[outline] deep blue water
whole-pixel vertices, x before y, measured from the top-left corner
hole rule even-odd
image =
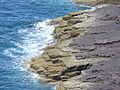
[[[63,16],[71,12],[81,10],[87,9],[88,8],[76,6],[71,3],[70,0],[0,0],[0,90],[54,90],[54,86],[48,87],[38,81],[38,75],[27,71],[26,67],[23,63],[24,61],[28,61],[33,57],[41,54],[43,52],[39,50],[37,50],[44,47],[50,42],[52,41],[52,36],[50,35],[54,29],[54,27],[48,25],[45,23],[49,21],[47,20],[50,19],[58,17]]]

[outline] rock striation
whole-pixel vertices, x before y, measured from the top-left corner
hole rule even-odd
[[[70,47],[75,49],[76,50],[80,50],[76,53],[74,53],[75,56],[77,60],[94,59],[92,60],[97,59],[101,60],[96,63],[93,63],[90,69],[82,71],[80,76],[74,78],[64,83],[64,87],[65,85],[68,89],[69,90],[119,90],[120,86],[120,51],[120,11],[120,6],[116,6],[112,5],[114,6],[107,6],[96,10],[92,12],[89,12],[89,15],[92,17],[88,19],[83,24],[79,24],[75,25],[75,27],[77,26],[80,28],[84,26],[82,25],[85,25],[86,29],[89,29],[89,31],[83,35],[80,35],[73,39],[71,43],[69,45]],[[92,19],[92,23],[91,21]]]
[[[88,62],[80,61],[76,60],[76,57],[72,54],[78,51],[77,50],[71,49],[69,46],[69,44],[73,38],[78,37],[76,36],[81,35],[87,32],[86,31],[84,28],[78,29],[80,28],[76,29],[74,28],[76,27],[72,27],[72,26],[82,22],[89,18],[87,15],[82,15],[84,14],[90,11],[91,10],[85,10],[87,11],[83,11],[72,13],[69,14],[69,15],[55,19],[50,22],[50,24],[59,24],[55,29],[53,35],[57,41],[57,43],[51,45],[46,47],[44,50],[44,53],[40,56],[33,58],[31,62],[30,63],[30,71],[31,71],[35,72],[39,74],[41,78],[39,79],[43,82],[48,84],[55,83],[60,83],[66,81],[71,78],[75,76],[77,76],[81,74],[81,70],[87,69],[92,65],[89,62],[91,62],[91,60],[85,60],[88,61]]]
[[[120,68],[119,70],[120,64],[120,59],[119,61],[120,55],[120,5],[109,5],[104,7],[93,10],[93,9],[71,13],[65,16],[53,20],[48,24],[59,24],[55,28],[53,35],[56,40],[56,42],[51,45],[46,47],[44,50],[43,54],[40,56],[34,57],[30,63],[30,67],[29,70],[33,72],[38,73],[42,82],[48,84],[59,84],[59,85],[56,90],[119,90],[120,86],[120,81],[119,83],[120,77]],[[97,0],[93,0],[91,1],[95,1]]]
[[[81,4],[86,5],[93,6],[101,4],[120,4],[120,0],[72,0],[77,4]]]

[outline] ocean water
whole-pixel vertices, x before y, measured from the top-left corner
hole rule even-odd
[[[52,42],[53,38],[51,35],[54,29],[54,26],[47,25],[47,22],[51,19],[58,17],[63,16],[71,12],[88,9],[89,8],[76,6],[69,0],[0,0],[0,90],[54,90],[56,86],[47,86],[38,81],[39,78],[37,74],[26,71],[28,66],[23,63],[26,61],[30,61],[32,57],[40,55],[43,52],[42,49],[43,48],[51,42]]]

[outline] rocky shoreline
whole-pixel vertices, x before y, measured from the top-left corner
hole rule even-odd
[[[68,46],[71,41],[74,37],[76,37],[81,34],[81,35],[85,33],[87,31],[83,29],[74,29],[72,26],[79,22],[81,22],[87,19],[87,18],[86,14],[85,16],[81,15],[88,12],[91,10],[85,10],[87,11],[83,11],[72,13],[71,13],[67,16],[62,17],[55,19],[50,22],[50,24],[60,24],[55,28],[53,36],[58,41],[54,44],[49,46],[44,49],[44,53],[40,56],[33,58],[31,64],[31,71],[36,72],[41,75],[41,80],[42,82],[50,84],[51,83],[58,83],[58,84],[64,81],[66,81],[70,78],[75,76],[80,75],[81,71],[78,69],[82,67],[84,69],[89,68],[90,65],[83,61],[77,61],[73,53],[78,51],[71,48]],[[76,17],[77,16],[79,17]]]
[[[55,28],[53,35],[56,40],[57,40],[56,43],[46,47],[42,55],[37,57],[34,57],[30,63],[30,67],[29,70],[33,72],[38,73],[41,78],[40,79],[43,83],[50,84],[61,85],[57,87],[57,90],[109,90],[119,90],[120,86],[119,87],[120,82],[118,81],[120,78],[120,66],[120,62],[119,58],[120,54],[119,52],[120,48],[120,5],[109,5],[104,7],[95,9],[96,10],[93,9],[71,13],[65,16],[55,19],[50,22],[50,24],[59,24]]]
[[[74,4],[79,4],[93,6],[103,4],[120,4],[120,1],[118,0],[72,0],[76,3]]]

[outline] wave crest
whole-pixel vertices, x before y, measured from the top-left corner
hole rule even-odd
[[[21,70],[19,71],[23,72],[27,70],[25,69],[23,63],[27,61],[31,60],[31,58],[32,58],[39,55],[43,52],[41,49],[46,47],[47,45],[53,41],[53,38],[51,34],[53,33],[54,27],[53,25],[49,25],[50,20],[46,20],[42,22],[38,22],[34,24],[32,28],[18,29],[17,32],[18,30],[17,34],[20,39],[16,41],[11,41],[11,43],[16,47],[14,48],[9,48],[6,50],[4,50],[4,55],[5,55],[12,58],[13,60],[13,68],[16,69]],[[30,73],[28,77],[32,79],[33,81],[32,77],[36,78],[40,77],[38,75],[34,73]]]

